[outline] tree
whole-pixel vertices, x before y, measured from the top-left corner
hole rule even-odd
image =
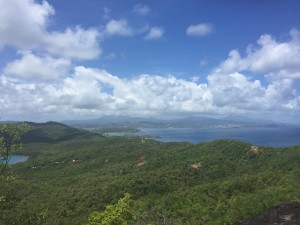
[[[0,174],[4,173],[7,167],[9,161],[13,153],[22,147],[20,142],[21,140],[22,135],[28,130],[28,126],[25,124],[0,124]]]
[[[126,193],[124,197],[119,200],[116,204],[106,206],[106,208],[104,212],[95,212],[91,213],[88,219],[89,221],[87,225],[126,225],[131,224],[131,222],[135,221],[136,217],[135,215],[130,209],[132,201],[130,198],[132,196],[128,193]]]

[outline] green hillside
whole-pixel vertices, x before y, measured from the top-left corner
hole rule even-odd
[[[24,163],[17,164],[10,167],[13,178],[2,178],[0,186],[0,224],[47,224],[51,225],[70,224],[87,224],[89,214],[95,211],[103,211],[107,205],[115,203],[127,193],[131,193],[133,202],[131,209],[136,218],[131,224],[209,224],[213,225],[224,224],[233,224],[242,219],[251,217],[258,214],[267,208],[282,202],[300,201],[300,164],[300,146],[283,148],[260,147],[251,149],[251,144],[230,140],[222,140],[194,145],[189,143],[164,143],[140,138],[106,137],[88,133],[55,123],[48,123],[43,125],[33,124],[23,147],[22,154],[29,155],[29,160]]]
[[[47,143],[51,143],[59,141],[64,141],[76,138],[91,136],[91,133],[90,133],[86,131],[77,129],[60,123],[54,122],[40,123],[26,122],[29,128],[29,130],[23,137],[23,143],[31,143],[38,142]]]

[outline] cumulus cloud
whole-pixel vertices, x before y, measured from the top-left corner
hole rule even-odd
[[[280,42],[266,34],[259,38],[257,44],[247,48],[244,57],[236,50],[232,50],[227,58],[207,75],[207,82],[200,83],[196,76],[191,80],[178,79],[174,76],[165,76],[145,74],[125,79],[103,70],[78,66],[74,68],[74,73],[51,82],[44,82],[51,74],[41,74],[42,80],[31,79],[31,72],[29,68],[25,67],[26,74],[21,74],[18,68],[24,65],[38,65],[42,63],[51,70],[55,71],[59,66],[68,67],[68,63],[59,58],[52,58],[46,55],[38,56],[31,53],[22,54],[22,58],[8,65],[0,77],[0,114],[7,112],[15,116],[19,114],[23,116],[25,111],[28,115],[44,115],[47,120],[50,114],[56,118],[63,118],[91,116],[99,116],[105,114],[150,115],[189,113],[213,113],[224,114],[235,113],[271,114],[277,112],[285,115],[300,113],[300,94],[294,86],[294,80],[299,78],[299,70],[298,57],[300,45],[298,31],[292,30],[288,39]],[[14,77],[22,77],[26,81],[20,82]],[[260,81],[262,76],[267,77],[264,82]],[[282,57],[281,63],[278,57]]]
[[[205,84],[195,84],[197,83],[177,79],[172,76],[165,77],[159,76],[154,76],[145,74],[129,80],[120,78],[102,70],[80,67],[76,67],[73,75],[64,79],[60,82],[47,83],[43,82],[36,83],[32,81],[21,83],[17,83],[6,76],[2,76],[0,80],[0,88],[6,90],[0,97],[0,101],[4,102],[2,110],[6,110],[11,106],[10,102],[14,102],[19,105],[10,112],[17,113],[20,111],[14,109],[25,107],[26,112],[26,104],[18,100],[22,96],[27,99],[36,99],[34,103],[36,113],[41,114],[48,113],[50,109],[55,111],[52,113],[60,113],[62,117],[75,112],[79,115],[88,113],[95,116],[103,114],[119,114],[123,113],[135,115],[147,115],[158,114],[164,112],[189,112],[206,110],[212,98]],[[112,89],[112,92],[106,92],[108,88]],[[196,106],[195,102],[199,103]]]
[[[213,30],[214,26],[212,24],[208,23],[199,23],[201,24],[191,25],[187,28],[186,32],[188,36],[196,36],[200,37],[201,36],[205,36],[213,32]]]
[[[1,24],[0,25],[0,46],[10,45],[23,50],[29,50],[36,49],[46,51],[71,58],[84,59],[91,59],[97,57],[101,52],[98,40],[100,33],[97,29],[91,29],[86,30],[77,26],[75,29],[67,28],[64,32],[56,31],[48,31],[49,24],[51,24],[50,16],[55,14],[54,8],[45,1],[40,4],[33,0],[12,0],[8,1],[0,0],[0,8],[6,10],[1,10],[0,15]]]
[[[299,70],[300,56],[300,32],[294,29],[290,33],[290,40],[286,42],[279,42],[267,34],[261,36],[257,42],[258,46],[257,48],[252,46],[248,47],[247,52],[247,57],[243,63],[251,70],[257,72],[265,72],[273,70],[277,70],[288,67],[292,68],[296,66]]]
[[[292,29],[290,32],[290,36],[288,40],[281,42],[276,41],[271,35],[267,34],[262,35],[258,40],[256,45],[249,45],[246,51],[245,57],[241,57],[240,53],[236,50],[232,50],[229,54],[228,58],[222,62],[220,66],[215,69],[214,73],[230,73],[236,71],[247,71],[264,75],[268,78],[272,80],[283,79],[287,78],[290,79],[299,79],[300,63],[300,34],[298,30]]]
[[[215,68],[207,78],[210,89],[214,98],[213,104],[219,107],[230,107],[237,110],[256,110],[259,112],[269,111],[267,112],[277,111],[282,112],[286,110],[294,110],[299,112],[300,107],[299,94],[295,88],[293,80],[300,78],[299,74],[300,68],[300,36],[298,30],[291,30],[289,39],[281,42],[276,41],[274,38],[267,34],[262,35],[258,40],[256,45],[249,45],[246,51],[246,55],[242,57],[237,50],[232,50],[229,54],[227,59],[222,62],[219,66]],[[254,76],[265,77],[269,83],[264,87],[259,80],[252,79]],[[251,76],[247,76],[250,72]]]
[[[9,63],[4,70],[4,73],[10,76],[16,77],[28,80],[50,80],[55,79],[61,76],[65,76],[70,68],[71,64],[70,60],[62,58],[54,58],[48,55],[44,56],[38,56],[30,52],[25,52],[22,56],[22,58]]]
[[[68,96],[69,105],[73,100],[77,108],[83,104],[88,105],[94,104],[94,109],[99,110],[109,110],[111,114],[115,110],[125,111],[128,113],[133,113],[140,114],[157,112],[163,110],[173,110],[188,111],[192,110],[193,105],[190,105],[194,98],[200,101],[209,101],[209,97],[205,93],[206,86],[198,85],[194,83],[176,79],[177,78],[171,76],[167,77],[153,76],[145,74],[130,80],[122,79],[107,72],[106,71],[82,67],[77,67],[75,70],[75,75],[71,78],[64,79],[65,85],[60,89],[56,89],[55,93],[61,93],[59,99],[68,92]],[[105,92],[107,86],[114,90],[110,93]],[[192,97],[193,89],[196,89],[194,94]],[[63,104],[68,104],[64,101]],[[93,95],[91,102],[91,95]],[[86,104],[88,102],[91,104]]]
[[[99,30],[92,28],[85,30],[78,26],[73,29],[68,28],[63,32],[53,32],[45,37],[43,41],[45,42],[44,48],[50,53],[61,56],[78,59],[92,59],[96,58],[100,55],[101,51],[98,45]]]
[[[123,19],[119,20],[111,20],[107,23],[105,27],[105,31],[104,31],[106,35],[111,36],[117,35],[124,36],[129,36],[133,35],[133,31],[131,27],[129,25],[127,20]]]
[[[144,4],[138,4],[134,6],[133,12],[140,15],[144,16],[148,14],[150,10],[149,6]]]
[[[262,86],[259,80],[252,81],[246,76],[242,74],[235,72],[236,73],[222,75],[214,74],[208,76],[208,84],[213,97],[213,103],[216,107],[230,109],[234,111],[254,110],[261,106],[260,102],[262,101],[266,90]]]
[[[284,113],[282,112],[287,112],[291,109],[294,111],[299,111],[300,107],[299,94],[294,89],[290,80],[285,80],[273,82],[264,87],[259,80],[252,80],[244,74],[234,72],[236,73],[222,75],[218,74],[213,74],[208,77],[208,85],[210,88],[213,98],[213,105],[225,112],[228,110],[235,113],[245,113],[249,114],[254,113],[268,113],[271,115],[274,111]]]
[[[156,40],[162,38],[165,32],[165,29],[162,27],[152,27],[149,31],[147,35],[145,37],[146,40]]]
[[[1,20],[0,28],[0,45],[4,45],[8,44],[23,48],[24,47],[30,48],[37,45],[40,41],[39,40],[44,36],[45,30],[49,22],[49,17],[55,13],[54,9],[44,0],[42,4],[38,4],[31,0],[15,0],[7,1],[1,0],[0,5],[1,9],[5,9],[0,11],[0,22]]]

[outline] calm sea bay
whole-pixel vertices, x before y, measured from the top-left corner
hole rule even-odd
[[[219,139],[229,139],[238,140],[251,143],[252,144],[264,146],[282,147],[287,146],[300,145],[300,126],[286,126],[282,127],[248,127],[226,128],[183,128],[143,129],[137,134],[143,136],[153,136],[155,140],[166,142],[179,142],[183,141],[192,143],[196,144],[197,143],[211,141]]]
[[[11,165],[14,164],[27,161],[27,159],[30,157],[23,155],[12,155],[11,158],[8,163],[9,164]]]

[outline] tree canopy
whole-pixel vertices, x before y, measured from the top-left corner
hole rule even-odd
[[[89,219],[89,223],[86,225],[128,225],[130,221],[134,221],[136,217],[130,209],[130,205],[131,201],[130,199],[131,195],[127,192],[124,197],[119,200],[116,204],[106,206],[106,207],[105,211],[101,212],[94,212],[90,214]]]
[[[230,140],[218,140],[194,145],[189,143],[166,143],[138,137],[106,137],[95,134],[87,135],[85,131],[77,130],[68,135],[71,130],[64,125],[48,123],[35,126],[30,123],[30,129],[21,140],[24,146],[21,153],[29,156],[29,160],[8,167],[15,176],[10,180],[7,173],[0,185],[0,224],[60,225],[65,224],[77,225],[82,224],[96,225],[103,224],[164,224],[169,225],[182,224],[229,225],[244,219],[254,217],[266,209],[281,203],[298,201],[300,197],[299,187],[300,183],[300,145],[282,148],[275,148],[264,146],[253,147],[250,143]],[[131,193],[132,197],[124,197],[124,193]],[[18,150],[12,154],[20,154]]]
[[[26,132],[28,128],[26,124],[0,124],[0,174],[4,173],[7,167],[7,165],[13,153],[17,150],[21,148],[21,143],[20,143],[22,135]]]

